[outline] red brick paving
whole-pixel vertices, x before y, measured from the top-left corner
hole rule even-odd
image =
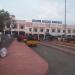
[[[45,61],[32,50],[23,43],[20,43],[15,40],[10,46],[8,49],[8,53],[7,57],[4,58],[0,58],[0,75],[45,75],[45,74],[48,70],[48,63]]]

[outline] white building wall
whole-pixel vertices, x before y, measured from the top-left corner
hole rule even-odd
[[[47,29],[49,29],[49,33],[52,35],[56,36],[60,35],[64,35],[63,30],[65,30],[65,25],[61,24],[60,25],[58,24],[52,24],[42,23],[38,23],[26,22],[25,20],[21,21],[23,20],[18,20],[17,23],[17,28],[16,29],[12,29],[12,31],[25,31],[23,32],[30,34],[28,33],[37,34],[44,34],[45,36],[46,30]],[[67,25],[66,30],[67,35],[75,35],[75,33],[73,32],[75,29],[75,25]],[[20,29],[21,24],[22,25],[24,25],[24,28],[22,29]],[[34,28],[37,28],[38,31],[36,32],[34,32]],[[29,28],[32,28],[32,31],[30,33]],[[40,32],[40,29],[43,28],[43,32]],[[55,29],[55,32],[52,32],[52,29]],[[60,29],[60,33],[58,33],[58,31],[56,30]],[[68,33],[68,30],[71,30],[71,33]]]

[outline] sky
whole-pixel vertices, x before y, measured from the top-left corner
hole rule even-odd
[[[64,25],[64,20],[65,12],[64,14],[65,8],[65,0],[4,0],[0,0],[0,9],[4,9],[10,13],[11,15],[15,15],[16,19],[27,20],[37,19],[50,20],[62,21]],[[67,10],[65,11],[67,11],[66,15],[67,13],[67,24],[74,25],[75,25],[75,0],[66,0],[67,1],[66,5],[67,3],[66,7],[67,5]]]

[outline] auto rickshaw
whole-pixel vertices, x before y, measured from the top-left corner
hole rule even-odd
[[[29,46],[37,46],[38,45],[38,41],[33,35],[29,35],[27,38],[27,40],[26,44]]]

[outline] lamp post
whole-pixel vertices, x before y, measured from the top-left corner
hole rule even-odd
[[[66,26],[67,28],[66,21],[66,0],[65,1],[65,39],[67,35],[66,32]]]

